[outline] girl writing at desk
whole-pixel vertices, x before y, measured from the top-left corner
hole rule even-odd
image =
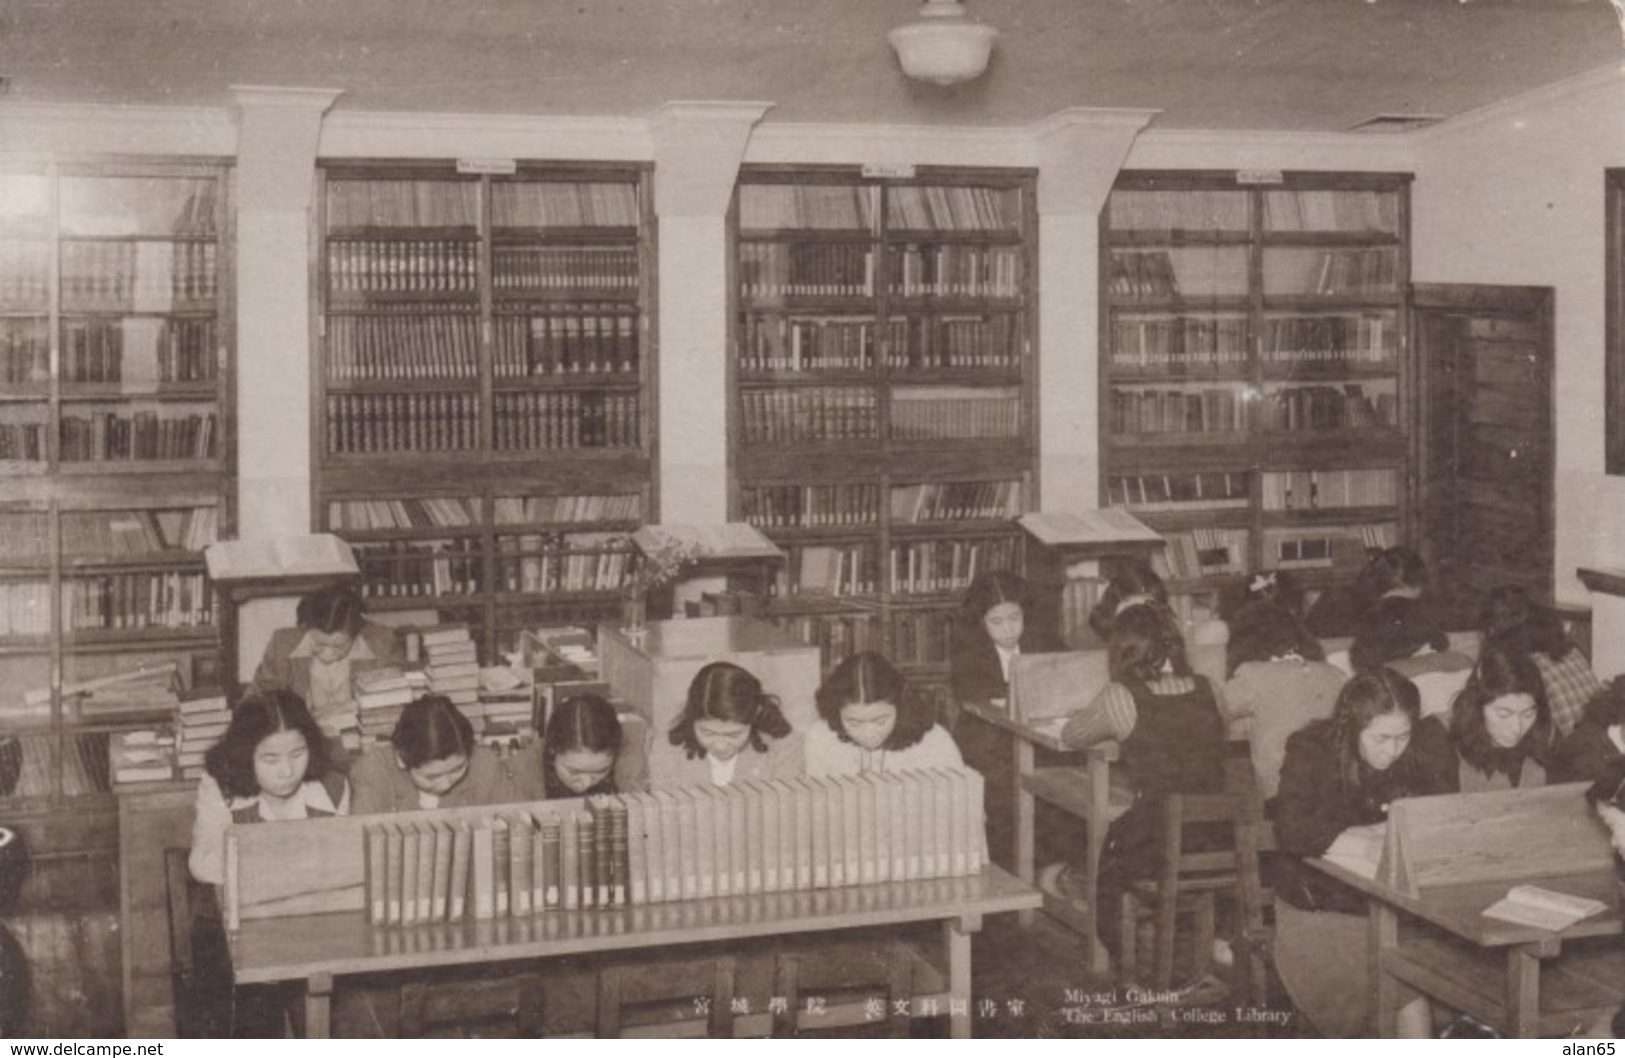
[[[931,705],[905,693],[904,678],[885,657],[875,652],[862,652],[844,660],[816,692],[817,709],[824,722],[811,725],[806,738],[806,772],[812,777],[964,766],[961,754],[951,735],[936,720]]]
[[[353,813],[357,815],[496,804],[540,799],[540,773],[532,753],[522,752],[503,756],[476,740],[471,723],[445,695],[428,695],[404,706],[388,745],[371,748],[351,769],[350,780],[354,790]]]
[[[684,751],[681,760],[675,763],[671,785],[724,785],[756,779],[792,778],[803,774],[802,740],[793,731],[776,698],[765,691],[758,679],[744,668],[727,662],[714,662],[701,668],[689,685],[684,710],[667,733],[670,744]]]
[[[289,690],[274,690],[246,698],[235,706],[227,730],[205,755],[203,776],[198,787],[189,866],[197,880],[218,885],[223,883],[225,832],[232,823],[293,820],[348,814],[351,789],[343,776],[329,770],[328,742],[304,702]]]
[[[355,712],[354,676],[369,669],[401,665],[404,659],[393,629],[366,621],[362,601],[351,587],[329,587],[301,598],[296,611],[297,627],[275,631],[265,650],[252,684],[257,693],[286,688],[304,700],[317,720],[334,735],[339,728],[338,718]]]
[[[1352,677],[1342,690],[1330,719],[1313,722],[1288,738],[1275,809],[1275,831],[1283,855],[1278,863],[1275,958],[1277,970],[1295,1006],[1327,1037],[1344,1038],[1366,1034],[1364,999],[1368,985],[1366,900],[1359,892],[1304,864],[1303,859],[1324,856],[1362,861],[1374,873],[1389,805],[1398,798],[1455,792],[1456,763],[1441,725],[1421,722],[1420,694],[1408,679],[1384,667]],[[1431,1036],[1431,1014],[1426,1000],[1406,992],[1398,1021],[1403,1036]]]

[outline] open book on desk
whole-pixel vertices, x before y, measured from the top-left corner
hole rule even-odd
[[[1568,894],[1534,885],[1524,884],[1511,887],[1505,897],[1483,910],[1485,916],[1512,923],[1557,932],[1607,909],[1607,905],[1600,901]]]

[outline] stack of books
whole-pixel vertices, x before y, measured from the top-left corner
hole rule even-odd
[[[109,740],[109,765],[112,781],[117,784],[173,780],[175,776],[175,740],[171,733],[154,729],[142,729],[131,731],[114,733]]]
[[[225,696],[217,694],[180,701],[177,706],[179,734],[176,749],[176,763],[183,778],[196,778],[202,776],[204,752],[225,733],[231,717]]]
[[[423,644],[428,663],[426,671],[430,693],[443,695],[466,711],[478,702],[479,672],[476,648],[466,624],[448,624],[426,629],[423,634]]]
[[[417,697],[405,673],[399,668],[390,666],[357,673],[353,680],[359,716],[359,732],[361,741],[388,741],[405,705]]]

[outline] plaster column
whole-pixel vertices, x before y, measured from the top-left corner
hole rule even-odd
[[[310,431],[311,213],[315,160],[322,117],[341,92],[331,89],[233,86],[238,108],[236,278],[238,536],[250,539],[311,532]]]
[[[1156,111],[1072,108],[1053,115],[1034,128],[1039,157],[1038,196],[1039,226],[1039,361],[1037,377],[1041,507],[1046,510],[1092,510],[1099,506],[1098,336],[1099,332],[1099,213],[1136,136],[1153,118]]]
[[[727,516],[727,457],[728,253],[726,217],[738,170],[753,127],[772,104],[756,102],[670,102],[649,118],[655,164],[655,210],[658,218],[659,410],[659,464],[660,520],[667,522],[721,523]]]

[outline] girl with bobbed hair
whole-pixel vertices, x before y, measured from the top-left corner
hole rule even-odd
[[[1555,732],[1540,673],[1526,653],[1493,642],[1486,646],[1463,690],[1455,697],[1450,714],[1450,737],[1459,759],[1459,786],[1463,793],[1542,786],[1546,781],[1546,769],[1554,754]]]
[[[502,755],[477,740],[471,722],[446,695],[429,694],[404,706],[388,745],[371,748],[352,768],[350,777],[354,792],[353,815],[510,803],[541,798],[542,784],[533,753],[524,752]]]
[[[967,590],[955,631],[955,644],[950,659],[950,683],[955,701],[984,705],[1007,696],[1011,659],[1022,654],[1050,653],[1066,649],[1055,633],[1036,620],[1030,586],[1025,579],[1009,571],[997,570],[978,575]]]
[[[714,662],[702,667],[690,683],[683,710],[668,732],[669,744],[684,751],[681,759],[666,770],[675,774],[661,784],[727,786],[740,781],[797,777],[803,772],[802,742],[785,716],[778,699],[767,692],[754,674],[731,662]]]
[[[887,658],[877,652],[865,651],[846,658],[816,691],[817,708],[823,722],[810,727],[806,741],[806,768],[808,775],[823,776],[963,766],[963,758],[951,735],[936,720],[932,706],[909,692],[903,677]]]
[[[235,707],[226,731],[204,756],[204,773],[197,792],[190,863],[191,873],[200,881],[216,884],[223,883],[225,833],[230,824],[291,820],[347,814],[350,802],[350,787],[343,776],[329,769],[328,742],[303,700],[289,690],[275,690],[243,699]]]

